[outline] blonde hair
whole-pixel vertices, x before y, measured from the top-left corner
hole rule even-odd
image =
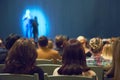
[[[89,44],[90,48],[93,53],[98,53],[102,50],[103,46],[103,43],[101,38],[92,38],[91,40],[90,38]]]
[[[105,44],[102,51],[102,55],[105,59],[109,59],[112,60],[112,44]]]
[[[84,43],[88,40],[83,36],[78,36],[77,39],[79,41],[82,43]]]

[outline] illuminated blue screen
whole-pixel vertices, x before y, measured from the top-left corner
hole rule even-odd
[[[49,24],[48,23],[47,17],[45,16],[45,14],[42,12],[42,10],[40,10],[39,8],[30,8],[30,9],[26,9],[25,12],[23,13],[23,16],[22,16],[22,32],[23,32],[24,37],[30,38],[33,37],[33,34],[31,33],[32,30],[30,30],[30,28],[28,28],[28,31],[27,28],[26,28],[28,25],[27,25],[28,24],[28,20],[27,19],[33,19],[35,16],[37,17],[37,22],[38,22],[38,37],[39,37],[43,35],[47,36],[49,32]],[[27,36],[26,36],[27,33]],[[27,32],[26,32],[27,31]]]

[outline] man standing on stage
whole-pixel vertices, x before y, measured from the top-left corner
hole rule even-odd
[[[34,40],[37,41],[38,39],[38,23],[36,15],[32,21],[31,20],[32,24],[32,31]]]

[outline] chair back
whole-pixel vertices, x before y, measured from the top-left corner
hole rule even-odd
[[[37,66],[41,68],[44,72],[45,73],[49,73],[47,74],[52,75],[54,70],[56,70],[54,69],[61,66],[62,65],[54,64],[38,64]]]
[[[91,70],[93,70],[96,74],[98,78],[98,80],[103,80],[104,78],[104,69],[102,67],[98,66],[90,66]]]
[[[0,73],[3,72],[3,67],[4,69],[5,64],[0,64]]]
[[[52,60],[44,59],[36,59],[36,64],[54,64],[53,60],[51,59]]]
[[[46,73],[44,78],[46,79],[44,80],[96,80],[96,77],[95,76],[91,77],[81,76],[71,75],[73,76],[67,75],[61,75],[57,76],[49,75]]]
[[[57,59],[56,65],[57,64],[62,65],[62,60]]]
[[[105,76],[104,75],[104,80],[113,80],[113,78],[109,78]]]
[[[38,74],[36,72],[34,75],[22,74],[16,74],[4,73],[0,73],[0,80],[39,80]]]

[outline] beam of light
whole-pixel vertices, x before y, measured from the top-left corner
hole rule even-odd
[[[34,18],[36,15],[38,22],[38,37],[42,36],[43,35],[47,36],[49,33],[49,24],[47,18],[43,12],[38,8],[29,8],[31,9],[26,9],[24,14],[22,18],[22,31],[24,36],[26,37],[26,26],[27,22],[24,21],[25,17],[30,18]],[[29,35],[31,35],[29,32],[28,37],[28,38],[32,37]]]

